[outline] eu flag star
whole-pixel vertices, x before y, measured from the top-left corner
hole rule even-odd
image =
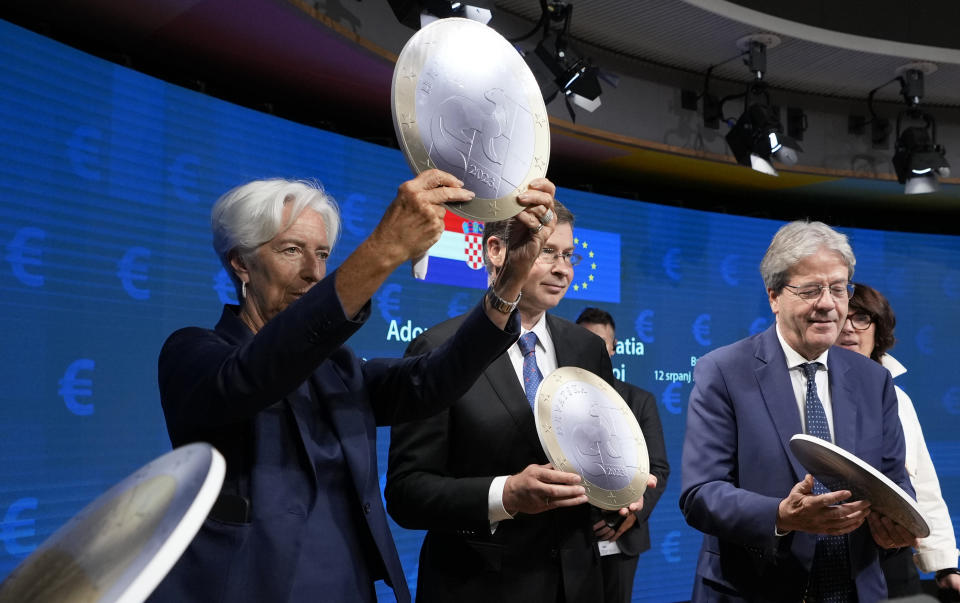
[[[620,245],[619,234],[580,228],[574,240],[574,251],[578,250],[583,260],[577,267],[576,275],[580,280],[573,283],[569,294],[578,299],[619,302]]]

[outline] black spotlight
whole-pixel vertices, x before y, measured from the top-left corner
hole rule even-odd
[[[464,2],[449,0],[389,0],[390,5],[398,21],[413,29],[418,29],[439,18],[456,17],[468,18],[485,24],[489,22],[491,18],[492,0],[470,0]]]
[[[558,92],[563,94],[568,101],[590,112],[595,111],[601,104],[600,96],[602,92],[598,77],[599,69],[588,60],[574,57],[568,50],[563,42],[557,39],[551,40],[555,43],[551,45],[549,40],[545,39],[539,42],[534,52],[552,73],[557,90],[548,96],[546,102],[550,102]]]
[[[895,147],[895,153],[892,160],[899,183],[905,185],[905,194],[922,194],[936,191],[939,187],[938,177],[949,177],[950,173],[949,163],[945,160],[945,148],[935,142],[935,127],[931,116],[923,114],[927,125],[906,127],[901,133],[898,123],[898,135]]]
[[[798,161],[797,152],[803,149],[796,140],[784,133],[779,118],[774,110],[767,105],[757,103],[749,106],[726,136],[726,140],[738,164],[750,167],[756,171],[771,175],[778,175],[772,164],[773,157],[782,163],[792,165]]]

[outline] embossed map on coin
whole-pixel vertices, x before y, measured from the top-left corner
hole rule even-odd
[[[649,471],[649,460],[645,442],[636,419],[628,406],[610,385],[589,371],[574,367],[562,367],[543,380],[537,394],[535,409],[536,423],[541,442],[548,457],[557,469],[576,473],[582,476],[590,503],[605,509],[619,509],[639,499],[644,492]]]
[[[407,42],[398,59],[393,78],[392,105],[396,134],[407,159],[415,173],[436,167],[457,176],[477,196],[472,201],[447,205],[451,210],[464,217],[482,221],[507,219],[523,209],[514,199],[535,178],[545,176],[549,157],[549,124],[541,93],[534,77],[516,49],[493,29],[469,19],[450,18],[437,20],[420,30]]]

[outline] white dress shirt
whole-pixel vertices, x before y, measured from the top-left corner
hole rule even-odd
[[[835,440],[835,436],[827,364],[829,349],[813,360],[807,360],[789,346],[783,337],[777,324],[776,330],[777,335],[784,352],[801,420],[802,428],[806,434],[805,400],[807,383],[805,375],[800,365],[810,362],[817,362],[821,364],[816,374],[816,382],[817,392],[824,410],[831,436],[831,440]]]
[[[537,337],[535,352],[537,364],[543,377],[550,375],[557,367],[556,353],[550,333],[546,323],[546,314],[545,312],[531,330],[521,328],[521,337],[531,331],[535,333]],[[497,522],[514,518],[504,508],[502,499],[505,482],[508,476],[497,476],[491,484],[488,493],[488,518],[491,524],[491,534],[495,531]],[[507,353],[517,375],[518,380],[523,388],[523,355],[517,342],[508,348]]]

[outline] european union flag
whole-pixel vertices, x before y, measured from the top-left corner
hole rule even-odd
[[[581,262],[575,267],[573,280],[564,298],[620,303],[620,252],[621,246],[619,233],[600,231],[574,227],[574,238],[575,252],[582,256]]]

